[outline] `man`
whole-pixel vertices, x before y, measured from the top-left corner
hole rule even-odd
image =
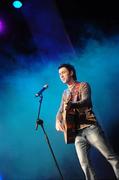
[[[68,64],[61,64],[58,69],[61,81],[69,87],[65,90],[62,97],[61,104],[56,116],[56,130],[58,131],[62,131],[65,135],[66,130],[68,132],[67,128],[69,122],[69,135],[71,132],[71,126],[75,129],[72,130],[72,137],[75,133],[75,136],[74,141],[77,154],[82,169],[85,175],[86,180],[95,180],[95,174],[90,162],[89,157],[89,153],[88,153],[91,146],[91,145],[98,149],[111,165],[114,171],[116,178],[119,179],[119,161],[118,157],[114,154],[112,149],[109,144],[106,140],[103,132],[97,121],[92,109],[91,94],[91,89],[89,84],[85,82],[78,82],[77,80],[75,68],[72,65]],[[71,138],[71,142],[69,138],[69,143],[73,142]],[[75,121],[74,124],[76,125],[72,125],[74,123],[71,121]]]

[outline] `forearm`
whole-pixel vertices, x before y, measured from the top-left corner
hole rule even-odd
[[[91,91],[90,86],[86,83],[85,82],[82,86],[80,94],[80,97],[78,101],[74,102],[72,102],[72,106],[75,108],[87,107],[92,106],[91,99]]]
[[[56,116],[56,130],[59,131],[64,131],[64,126],[62,113],[60,112],[58,112]]]

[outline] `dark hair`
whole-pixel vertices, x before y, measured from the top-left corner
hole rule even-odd
[[[73,72],[73,76],[72,76],[74,80],[77,80],[76,71],[73,65],[69,64],[62,64],[57,68],[59,69],[63,67],[66,67],[64,68],[68,69],[69,72],[73,71],[71,72]]]

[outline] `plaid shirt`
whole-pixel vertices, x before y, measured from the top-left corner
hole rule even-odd
[[[66,105],[69,101],[70,101],[77,104],[77,106],[76,110],[78,113],[79,124],[78,129],[81,129],[87,127],[92,124],[95,124],[96,122],[96,118],[92,110],[91,93],[91,89],[89,84],[85,82],[75,82],[75,83],[74,87],[70,90],[68,89],[64,90],[62,97],[61,104],[56,116],[56,121],[60,121],[62,123],[64,122],[64,118],[63,115],[66,110],[65,111]]]

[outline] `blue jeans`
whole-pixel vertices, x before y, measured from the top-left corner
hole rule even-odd
[[[92,125],[88,127],[83,129],[79,130],[75,140],[75,146],[76,150],[79,160],[81,167],[85,175],[86,180],[95,180],[96,178],[93,168],[92,169],[91,164],[89,158],[89,153],[90,145],[94,146],[97,150],[98,149],[101,153],[107,160],[111,165],[114,171],[116,178],[119,179],[119,159],[114,153],[112,149],[109,144],[105,138],[104,134],[100,127],[96,125]]]

